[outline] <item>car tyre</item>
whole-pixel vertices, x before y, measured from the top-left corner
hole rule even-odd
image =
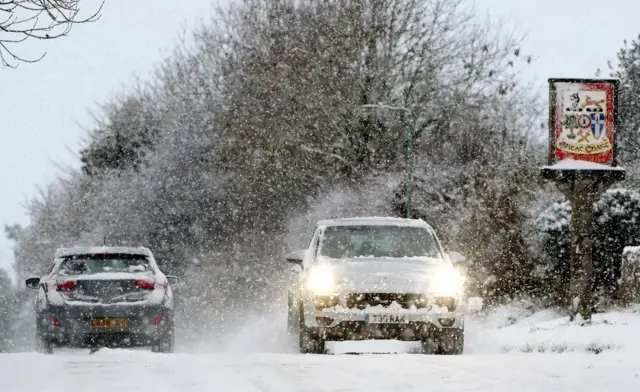
[[[38,315],[37,320],[35,338],[36,348],[36,352],[40,353],[49,354],[53,354],[53,344],[50,338],[46,336],[42,330],[42,325],[44,322],[42,317]]]
[[[36,351],[39,353],[49,354],[53,354],[53,345],[50,339],[45,337],[37,337],[36,344]]]
[[[36,335],[36,352],[40,353],[49,354],[53,354],[53,344],[50,338],[47,337],[42,335],[42,334],[37,332]]]
[[[295,336],[299,323],[296,317],[296,314],[293,308],[291,299],[289,297],[288,302],[288,307],[287,326],[287,330],[289,335],[291,336]]]
[[[463,354],[464,350],[464,328],[453,328],[451,329],[446,329],[442,331],[439,337],[439,353],[443,355],[459,355]]]
[[[316,354],[325,354],[325,340],[321,337],[317,335],[314,331],[306,327],[304,320],[304,313],[301,309],[300,315],[299,336],[299,345],[301,353]]]
[[[438,341],[433,339],[434,338],[428,337],[430,338],[423,338],[421,341],[421,350],[422,354],[429,355],[433,355],[438,353],[439,351],[439,345]]]
[[[175,349],[175,336],[173,328],[155,342],[155,343],[152,347],[152,352],[161,353],[174,353]]]
[[[318,336],[307,328],[302,326],[300,330],[300,352],[310,354],[325,354],[325,340]]]

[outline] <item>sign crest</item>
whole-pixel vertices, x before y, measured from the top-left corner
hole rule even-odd
[[[550,161],[557,161],[569,158],[576,160],[582,160],[604,164],[614,165],[614,135],[615,107],[617,103],[617,80],[584,80],[578,79],[572,80],[550,79],[550,123],[552,127],[550,137],[552,143],[553,155],[550,155]]]

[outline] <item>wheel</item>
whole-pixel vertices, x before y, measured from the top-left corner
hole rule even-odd
[[[53,354],[53,346],[52,342],[50,338],[46,336],[42,330],[42,317],[38,316],[37,319],[35,338],[36,346],[36,352],[40,353],[49,354]]]
[[[299,335],[299,345],[301,353],[318,354],[324,354],[325,350],[325,340],[323,339],[311,330],[307,328],[304,322],[304,313],[301,308],[300,314]]]
[[[459,355],[463,354],[464,348],[464,328],[454,328],[452,329],[446,329],[442,331],[440,335],[438,340],[439,346],[439,353],[445,355]]]
[[[317,336],[311,331],[307,327],[301,326],[299,335],[300,339],[300,353],[319,354],[324,354],[325,350],[325,340]]]
[[[434,338],[423,338],[421,341],[421,350],[422,354],[430,355],[437,354],[439,350],[439,346],[438,341],[433,339]]]
[[[297,347],[299,338],[298,335],[299,334],[300,318],[294,308],[293,308],[291,299],[289,297],[288,303],[287,326],[287,341],[289,345],[293,348]]]
[[[41,336],[37,336],[36,339],[36,351],[39,353],[49,354],[53,354],[53,346],[51,341],[49,338]]]
[[[289,298],[288,301],[288,307],[287,330],[290,336],[295,336],[299,324],[298,319],[296,316],[296,313],[293,308],[291,298]]]
[[[174,353],[175,345],[175,335],[172,327],[166,334],[156,341],[152,348],[152,352],[161,353]]]
[[[152,347],[152,352],[161,353],[173,353],[175,346],[175,338],[173,332],[172,332],[157,340]]]

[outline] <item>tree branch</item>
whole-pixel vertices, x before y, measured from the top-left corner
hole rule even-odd
[[[45,56],[46,52],[34,59],[29,59],[16,53],[12,46],[31,38],[45,40],[55,39],[68,35],[74,25],[94,22],[98,20],[105,3],[103,0],[97,10],[86,18],[79,18],[79,6],[80,0],[0,0],[0,13],[10,14],[7,18],[0,22],[0,59],[4,67],[15,68],[20,62],[33,63],[38,62]]]

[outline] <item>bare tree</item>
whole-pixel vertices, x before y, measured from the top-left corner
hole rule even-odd
[[[80,11],[79,5],[80,0],[0,0],[0,60],[3,66],[14,68],[21,62],[33,63],[42,59],[46,53],[34,59],[29,59],[18,54],[12,46],[30,39],[48,40],[66,36],[74,25],[96,21],[100,17],[100,13],[104,4],[103,0],[97,10],[86,18],[78,16]]]
[[[284,180],[306,184],[292,188],[309,190],[339,177],[357,181],[371,170],[387,170],[404,162],[408,127],[412,130],[417,154],[442,155],[443,146],[450,144],[449,150],[468,144],[468,139],[481,137],[471,125],[495,112],[500,112],[521,93],[514,88],[515,78],[524,56],[519,56],[519,40],[505,35],[495,25],[476,16],[463,0],[243,0],[218,18],[219,31],[212,39],[219,39],[233,54],[229,56],[232,72],[225,79],[228,110],[221,115],[224,135],[220,144],[227,147],[228,167],[248,169],[241,178],[250,189],[282,176]],[[376,113],[361,107],[381,103],[408,110]],[[486,145],[489,137],[503,139],[497,128],[488,126],[481,139]],[[289,208],[293,201],[278,197]],[[264,186],[264,191],[278,190],[276,186]],[[260,157],[260,165],[253,165],[254,157]],[[262,201],[273,199],[265,196]]]

